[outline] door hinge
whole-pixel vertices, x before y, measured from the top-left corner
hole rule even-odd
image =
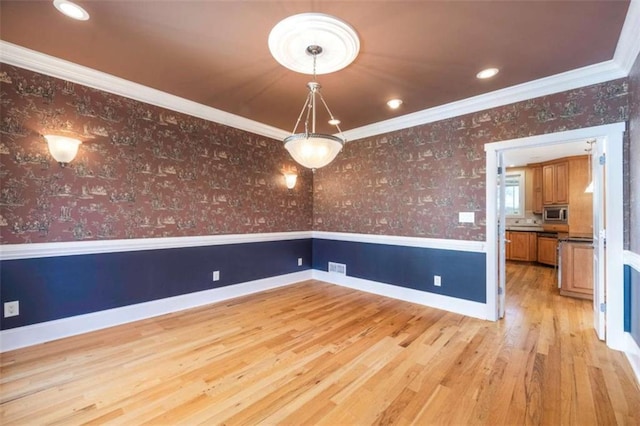
[[[599,164],[601,165],[605,165],[606,163],[606,154],[602,154],[599,158]]]
[[[605,313],[606,313],[606,303],[601,303],[600,306],[600,312]]]
[[[502,295],[503,293],[503,289],[502,287],[498,287],[498,295]]]
[[[497,170],[497,174],[500,175],[502,174],[502,167],[498,167]]]

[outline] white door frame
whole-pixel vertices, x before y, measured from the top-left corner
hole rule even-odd
[[[607,301],[606,318],[606,343],[611,348],[622,351],[625,347],[624,332],[624,288],[623,247],[623,136],[626,126],[624,122],[509,140],[485,144],[486,158],[486,297],[487,319],[495,321],[498,319],[497,286],[497,252],[498,244],[496,187],[497,183],[497,153],[507,150],[557,144],[571,141],[594,138],[603,143],[607,154],[607,166],[605,171],[607,252],[606,261],[606,297]]]

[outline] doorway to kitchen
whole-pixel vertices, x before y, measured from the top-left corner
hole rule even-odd
[[[623,213],[622,196],[623,190],[622,159],[624,123],[613,124],[497,142],[485,145],[486,157],[486,237],[487,245],[486,249],[487,319],[497,320],[504,315],[505,281],[504,241],[505,237],[504,220],[504,202],[498,207],[499,194],[496,189],[501,179],[504,187],[504,174],[499,174],[499,169],[504,170],[504,155],[510,151],[526,148],[549,147],[570,142],[592,140],[598,151],[598,157],[606,158],[606,167],[594,167],[593,179],[596,188],[600,188],[600,196],[594,192],[594,212],[601,221],[594,220],[594,240],[600,241],[603,251],[606,243],[606,256],[601,250],[593,269],[599,272],[600,280],[593,282],[597,288],[594,293],[594,325],[599,335],[611,348],[621,349],[624,343],[623,274],[622,254],[623,248]]]

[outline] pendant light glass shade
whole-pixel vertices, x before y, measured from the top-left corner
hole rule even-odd
[[[323,167],[333,161],[342,148],[344,143],[342,139],[331,135],[317,134],[294,134],[284,139],[284,146],[294,159],[298,163],[307,168],[316,169]]]

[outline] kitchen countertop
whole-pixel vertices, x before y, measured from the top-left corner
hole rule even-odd
[[[535,232],[543,232],[544,230],[542,226],[537,226],[515,225],[507,225],[505,228],[506,231],[514,231]]]
[[[593,236],[590,234],[574,234],[568,233],[570,234],[559,234],[558,237],[559,242],[574,242],[593,243]]]

